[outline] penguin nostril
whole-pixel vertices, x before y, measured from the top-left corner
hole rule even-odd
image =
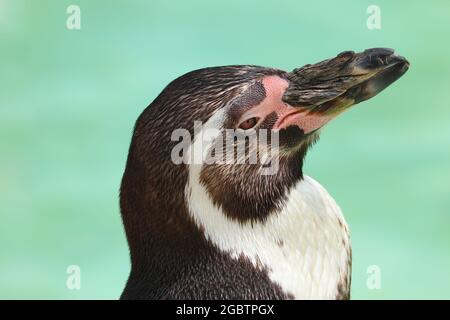
[[[245,130],[252,128],[256,125],[259,119],[260,118],[254,117],[246,120],[239,124],[239,128]]]

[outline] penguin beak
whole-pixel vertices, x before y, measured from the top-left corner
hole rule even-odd
[[[282,100],[292,106],[297,108],[302,115],[299,125],[306,133],[314,131],[353,105],[373,97],[401,77],[409,69],[409,62],[403,57],[395,54],[393,49],[375,48],[358,53],[351,51],[343,52],[336,57],[311,65],[307,65],[294,70],[288,74],[289,85],[284,94]]]

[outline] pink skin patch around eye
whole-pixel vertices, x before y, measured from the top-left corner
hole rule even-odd
[[[266,98],[261,103],[244,113],[240,122],[253,117],[257,117],[263,120],[270,114],[274,112],[278,115],[278,119],[273,128],[274,130],[286,128],[292,125],[298,125],[306,134],[320,128],[335,117],[334,115],[322,115],[314,113],[310,113],[304,108],[298,107],[294,107],[282,101],[282,97],[288,86],[288,81],[277,76],[267,76],[262,80],[266,93]]]

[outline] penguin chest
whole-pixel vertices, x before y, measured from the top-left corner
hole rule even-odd
[[[244,250],[249,257],[255,257],[265,265],[270,279],[281,287],[283,291],[297,299],[341,299],[349,297],[350,289],[351,261],[351,248],[347,225],[339,209],[331,198],[320,198],[325,201],[332,201],[325,206],[321,203],[313,205],[294,196],[276,218],[272,219],[265,230],[261,227],[259,240],[261,244],[257,247],[266,249]],[[269,237],[262,235],[268,233]]]
[[[271,214],[266,221],[254,223],[239,223],[229,219],[219,208],[215,207],[204,190],[197,189],[201,185],[190,186],[187,191],[189,210],[196,223],[204,231],[205,237],[224,253],[230,255],[237,260],[243,256],[249,260],[256,269],[266,273],[275,286],[279,287],[286,295],[295,299],[340,299],[349,297],[351,265],[351,252],[348,228],[339,208],[328,192],[313,179],[306,177],[292,188],[278,211]]]

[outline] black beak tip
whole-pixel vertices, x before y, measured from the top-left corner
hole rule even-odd
[[[404,64],[405,66],[409,67],[409,61],[404,57],[399,55],[393,54],[388,59],[388,65],[400,64]]]
[[[401,77],[402,75],[406,73],[409,68],[409,61],[402,56],[395,54],[393,50],[382,49],[381,51],[371,51],[369,55],[365,57],[362,61],[369,64],[369,70],[373,70],[375,71],[373,76],[360,85],[360,89],[358,97],[355,100],[356,103],[366,100],[374,96],[386,88]]]
[[[368,49],[363,52],[362,53],[358,62],[358,67],[368,70],[379,69],[381,68],[390,67],[394,65],[401,64],[407,69],[409,67],[409,63],[403,56],[397,55],[393,49],[387,48],[371,48],[373,49]]]

